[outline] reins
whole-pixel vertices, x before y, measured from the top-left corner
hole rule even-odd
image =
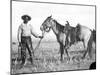
[[[40,39],[37,45],[34,50],[34,51],[38,49],[43,38],[40,38]],[[44,33],[46,32],[42,32],[42,36],[44,37]]]

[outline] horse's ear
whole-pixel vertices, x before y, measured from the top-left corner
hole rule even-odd
[[[79,27],[80,26],[79,22],[76,27]]]
[[[52,18],[52,15],[49,17]]]

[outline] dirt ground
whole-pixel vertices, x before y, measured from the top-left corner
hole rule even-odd
[[[18,63],[14,61],[15,59],[18,55],[18,44],[16,43],[12,43],[12,49],[11,53],[12,57],[11,56],[12,61],[11,66],[11,72],[12,74],[27,73],[32,73],[45,72],[60,71],[78,70],[88,70],[89,67],[91,63],[95,61],[95,48],[92,49],[93,57],[94,58],[90,60],[88,57],[88,54],[87,56],[83,61],[81,58],[84,52],[84,50],[82,42],[80,42],[71,46],[68,50],[70,57],[70,61],[68,61],[66,53],[64,53],[64,58],[62,59],[64,59],[62,63],[60,60],[59,45],[57,42],[42,42],[39,47],[35,52],[34,50],[35,57],[33,58],[34,60],[34,62],[32,66],[29,60],[28,61],[29,57],[28,52],[27,53],[27,57],[25,65],[24,64],[23,68],[18,68],[20,65]],[[35,48],[37,44],[38,43],[33,43],[33,48]]]

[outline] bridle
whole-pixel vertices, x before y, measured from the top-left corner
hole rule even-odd
[[[51,27],[44,26],[44,32],[49,32],[51,28]],[[48,29],[48,30],[47,31],[47,29]]]
[[[51,18],[49,21],[49,25],[50,24],[51,26],[44,25],[43,26],[43,31],[48,32],[49,32],[52,27],[52,25],[50,23],[51,23],[50,21],[55,21]],[[47,31],[47,29],[48,29],[48,30]]]

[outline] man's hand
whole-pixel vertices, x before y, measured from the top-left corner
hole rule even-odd
[[[43,37],[44,36],[40,36],[38,37],[42,39]]]

